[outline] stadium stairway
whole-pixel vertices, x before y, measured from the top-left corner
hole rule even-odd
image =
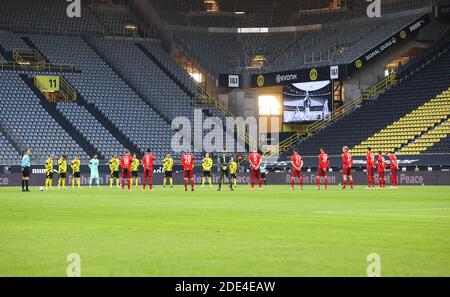
[[[173,73],[170,70],[167,66],[154,55],[141,43],[135,43],[136,47],[140,50],[157,66],[165,73],[165,75],[173,81],[191,100],[195,97],[200,95],[195,93],[195,91],[191,89],[184,84],[182,80]],[[214,115],[211,111],[206,109],[202,109],[203,114],[207,116],[212,116]]]
[[[149,101],[144,99],[145,97],[139,89],[134,86],[130,79],[120,71],[119,67],[116,67],[114,63],[109,59],[95,43],[92,39],[82,36],[83,39],[86,43],[105,63],[125,82],[142,100],[146,104],[153,110],[169,125],[171,125],[171,120],[163,113],[161,111],[156,105]]]
[[[89,103],[78,91],[77,96],[78,100],[76,101],[77,105],[84,107],[111,135],[115,137],[120,143],[123,147],[128,149],[132,152],[140,153],[142,156],[144,152],[140,149],[120,130],[106,117],[97,109],[93,103]]]
[[[136,46],[155,64],[173,81],[177,84],[177,86],[187,94],[191,98],[195,96],[195,93],[192,91],[182,83],[182,81],[173,74],[171,73],[169,69],[154,56],[143,44],[139,43],[135,43]]]
[[[25,83],[34,93],[40,100],[41,105],[51,116],[72,138],[83,150],[87,155],[92,156],[97,153],[99,159],[104,159],[104,157],[101,153],[97,151],[93,145],[89,143],[87,139],[81,134],[77,130],[60,112],[56,107],[56,104],[48,102],[41,92],[34,86],[33,79],[29,77],[25,74],[19,74],[20,77]]]
[[[448,119],[443,122],[432,129],[413,142],[402,148],[398,153],[400,155],[416,155],[424,152],[437,153],[443,153],[448,152],[449,142],[443,140],[447,139],[450,134],[450,119]],[[439,148],[439,144],[444,144],[448,147]]]
[[[445,119],[441,121],[419,137],[413,141],[406,145],[402,147],[398,153],[400,155],[414,155],[422,153],[426,151],[430,151],[436,153],[445,152],[445,150],[439,150],[439,146],[434,147],[436,144],[445,143],[440,141],[446,138],[450,135],[450,88],[439,95],[435,99],[440,106],[430,111],[430,115],[434,118],[439,118],[445,116]]]
[[[23,153],[23,149],[21,148],[20,144],[13,139],[5,122],[4,124],[0,119],[0,137],[3,137],[4,141],[2,141],[4,145],[13,148],[14,151],[17,152],[18,156]],[[10,148],[9,150],[4,151],[9,153],[11,152]]]
[[[51,63],[50,59],[43,53],[39,50],[39,49],[29,37],[20,37],[23,41],[30,49],[34,49],[35,50],[44,58],[46,62]]]
[[[4,46],[0,45],[0,58],[2,57],[7,61],[8,61],[12,60],[11,55],[11,54],[6,51],[3,47]]]
[[[186,71],[186,70],[179,65],[169,57],[168,53],[164,51],[162,47],[154,42],[148,42],[144,43],[134,43],[149,59],[165,73],[167,77],[171,79],[193,102],[195,98],[203,98],[203,102],[208,102],[217,101],[214,99],[205,97],[210,95],[208,94],[198,92],[199,88],[201,88]],[[221,109],[213,107],[212,104],[202,104],[199,108],[201,107],[203,114],[207,117],[217,117],[221,119],[224,124],[228,116],[236,117],[223,107]],[[224,132],[230,134],[235,131],[228,132],[225,125],[223,127]],[[235,141],[238,141],[237,136],[233,134]],[[193,105],[194,109],[197,106]]]
[[[179,88],[183,90],[191,99],[195,108],[201,108],[203,113],[207,117],[218,117],[224,124],[226,121],[227,117],[237,118],[228,109],[219,103],[217,98],[211,95],[189,75],[187,71],[172,59],[169,54],[165,51],[159,43],[154,41],[140,41],[138,47],[170,78],[177,84]],[[251,138],[245,130],[238,128],[236,135],[234,130],[229,130],[224,126],[224,132],[236,140],[236,142],[240,142],[242,138],[250,146],[257,146],[256,140]]]

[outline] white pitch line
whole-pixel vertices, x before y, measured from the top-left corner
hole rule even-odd
[[[406,211],[417,211],[438,210],[450,210],[450,208],[418,208],[414,209],[410,208],[406,208],[401,209],[381,209],[361,210],[357,209],[351,210],[335,210],[325,211],[327,210],[321,211],[314,211],[317,213],[333,214],[336,213],[336,214],[343,213],[361,213],[359,212],[366,213],[374,213],[385,212]]]
[[[410,214],[402,214],[384,213],[369,212],[367,213],[328,213],[326,214],[333,215],[358,215],[377,216],[392,216],[413,217],[432,218],[450,218],[450,214],[449,216],[433,215]],[[324,214],[326,213],[322,213],[320,214]]]

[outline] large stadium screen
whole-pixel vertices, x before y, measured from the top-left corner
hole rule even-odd
[[[315,82],[296,83],[283,86],[283,123],[300,123],[311,122],[322,119],[329,115],[332,109],[332,94],[331,81],[319,81]]]

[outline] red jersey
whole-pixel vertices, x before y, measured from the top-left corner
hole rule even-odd
[[[256,152],[252,152],[248,157],[248,159],[252,168],[258,170],[260,166],[262,157],[261,154],[260,154]]]
[[[323,169],[327,169],[329,167],[330,159],[329,161],[329,156],[325,153],[321,153],[319,156],[319,167]]]
[[[378,171],[385,171],[386,167],[385,158],[383,156],[379,156],[378,159]]]
[[[121,158],[120,163],[120,167],[121,165],[122,169],[126,169],[130,170],[133,158],[132,157],[130,154],[126,154]]]
[[[154,156],[151,154],[145,154],[142,160],[142,162],[144,169],[149,169],[153,168],[154,162]]]
[[[375,155],[373,153],[369,152],[368,152],[366,156],[367,167],[373,167],[371,168],[375,167]]]
[[[194,156],[190,153],[185,153],[181,158],[181,165],[182,165],[184,170],[192,170],[194,165],[194,160],[195,160]]]
[[[393,169],[398,169],[398,163],[396,155],[392,153],[390,153],[389,156],[390,164],[390,168]]]
[[[352,167],[353,162],[352,160],[352,156],[350,152],[344,152],[342,155],[342,157],[343,167],[346,168]]]
[[[295,169],[299,170],[302,165],[302,158],[300,154],[296,153],[294,153],[291,157],[291,161],[293,165],[295,168]]]

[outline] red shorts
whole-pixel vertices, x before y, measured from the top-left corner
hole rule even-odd
[[[319,167],[317,173],[318,176],[321,177],[325,177],[327,176],[327,172],[326,169]]]
[[[382,171],[378,170],[379,178],[383,178],[384,180],[385,175],[385,171]]]
[[[184,178],[192,178],[193,176],[193,170],[184,170],[183,174],[184,176]]]
[[[369,177],[373,177],[374,175],[374,168],[372,167],[367,167],[367,174]]]
[[[291,175],[292,178],[299,177],[297,178],[301,178],[302,176],[302,171],[300,170],[295,169],[297,168],[292,168]]]
[[[252,168],[250,169],[251,177],[252,178],[256,178],[260,179],[261,177],[261,173],[260,169],[256,170]]]
[[[132,177],[131,176],[131,170],[126,168],[123,168],[122,171],[122,177],[123,179],[128,178]]]
[[[396,176],[397,176],[398,172],[398,169],[394,167],[395,168],[391,168],[391,175]]]
[[[346,176],[352,176],[352,168],[350,167],[344,167],[343,170],[343,175]]]
[[[148,168],[150,169],[144,169],[144,175],[145,179],[147,177],[152,177],[153,175],[153,168]]]

